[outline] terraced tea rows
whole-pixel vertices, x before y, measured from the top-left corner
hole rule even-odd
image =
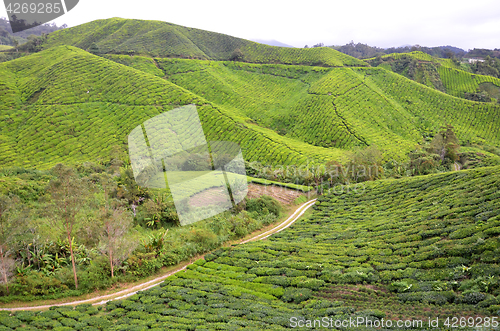
[[[375,83],[377,88],[394,101],[413,118],[414,127],[422,133],[427,131],[436,132],[441,123],[447,123],[454,126],[462,142],[476,142],[483,143],[487,140],[497,144],[500,140],[499,122],[500,114],[500,106],[489,103],[480,103],[446,96],[442,93],[415,83],[403,77],[380,68],[371,69],[355,69],[365,76],[365,83],[370,84]]]
[[[444,85],[448,94],[463,98],[466,93],[477,93],[480,89],[480,85],[484,83],[491,83],[500,89],[500,79],[494,77],[482,75],[472,74],[464,71],[451,68],[439,67],[438,70]]]
[[[300,65],[327,66],[331,67],[354,66],[366,66],[365,62],[346,55],[329,48],[325,47],[306,49],[277,47],[254,43],[256,44],[249,44],[240,48],[243,55],[242,61],[256,63],[276,63],[296,65]]]
[[[208,140],[227,140],[239,143],[247,160],[257,160],[272,163],[304,163],[309,158],[323,160],[342,156],[342,151],[315,147],[280,136],[272,131],[247,123],[233,113],[212,105],[204,99],[158,77],[97,57],[73,47],[63,46],[27,57],[1,64],[0,68],[2,72],[0,89],[3,96],[0,102],[4,121],[0,124],[3,136],[0,147],[7,153],[2,154],[3,166],[20,165],[49,167],[58,162],[75,162],[107,157],[110,148],[114,145],[126,146],[127,136],[133,128],[151,117],[180,105],[193,103],[198,105],[198,111]]]
[[[246,62],[259,63],[274,63],[331,66],[366,66],[365,62],[343,54],[330,48],[315,48],[309,49],[274,47],[222,34],[186,27],[164,22],[114,18],[103,20],[98,20],[71,28],[58,31],[50,34],[48,40],[42,45],[46,49],[56,46],[69,45],[101,54],[125,54],[146,55],[156,57],[174,57],[219,60],[231,60],[237,58]]]
[[[413,51],[408,53],[395,53],[383,55],[381,58],[385,60],[391,59],[398,60],[406,59],[411,60],[416,60],[424,62],[429,62],[433,63],[440,64],[445,67],[452,68],[457,68],[457,66],[451,59],[447,59],[434,57],[426,53],[419,51]],[[373,61],[374,57],[365,61],[369,62]]]
[[[469,316],[494,316],[500,308],[500,274],[498,266],[500,254],[500,167],[493,167],[398,180],[383,180],[367,183],[364,193],[330,194],[319,198],[313,214],[267,240],[223,248],[188,266],[187,270],[169,277],[162,284],[123,300],[107,302],[106,311],[83,305],[74,310],[64,307],[40,313],[18,312],[9,317],[2,311],[1,323],[13,329],[26,325],[40,329],[51,327],[82,329],[88,327],[110,330],[163,329],[167,324],[170,329],[199,330],[211,329],[232,330],[244,327],[256,329],[279,330],[290,327],[294,317],[301,320],[316,320],[326,316],[334,321],[359,317],[372,319],[423,319],[439,317],[443,323],[446,317],[462,314]]]
[[[223,108],[247,117],[284,135],[314,145],[328,147],[332,146],[347,149],[357,146],[376,145],[387,151],[387,157],[401,158],[404,150],[410,150],[425,136],[438,131],[443,122],[456,126],[458,135],[464,141],[499,141],[497,133],[499,107],[495,105],[459,100],[428,88],[380,68],[367,69],[359,68],[340,68],[312,70],[308,67],[296,66],[265,65],[260,68],[254,65],[225,63],[211,63],[206,61],[172,60],[163,59],[159,62],[161,68],[165,70],[168,80],[210,100]],[[208,84],[212,89],[204,89]]]
[[[340,284],[380,284],[395,293],[400,301],[419,306],[418,302],[442,305],[453,302],[456,310],[487,314],[486,307],[493,313],[500,309],[499,303],[500,287],[498,261],[500,250],[500,193],[498,189],[500,182],[499,167],[399,180],[386,180],[368,184],[363,194],[336,194],[320,197],[312,216],[291,226],[288,230],[275,235],[265,242],[257,242],[224,249],[206,257],[207,263],[200,261],[188,271],[169,278],[163,288],[181,284],[186,288],[200,289],[210,283],[230,284],[238,287],[231,295],[238,297],[251,290],[271,295],[286,302],[301,302],[315,295],[323,295],[328,287],[333,294]],[[197,310],[197,305],[181,296],[176,299],[187,301],[191,310]],[[339,316],[342,310],[336,309],[329,312]],[[263,290],[268,285],[275,286],[270,290]],[[259,293],[251,293],[261,298],[266,298]],[[349,309],[344,308],[343,313],[351,313]],[[363,305],[351,300],[350,304]],[[434,309],[434,313],[440,313],[440,309]],[[276,307],[271,312],[279,312]]]
[[[424,137],[431,136],[444,124],[453,124],[462,143],[499,144],[499,105],[461,100],[430,89],[381,68],[331,68],[289,65],[262,65],[234,62],[136,57],[113,55],[104,56],[126,66],[69,46],[62,46],[0,65],[2,74],[0,87],[2,115],[0,149],[4,152],[1,157],[5,166],[17,165],[49,167],[58,162],[76,162],[106,157],[112,145],[126,146],[126,135],[139,124],[160,113],[190,103],[196,104],[207,139],[232,141],[241,145],[246,160],[275,164],[302,164],[307,162],[346,161],[346,150],[373,145],[384,151],[384,159],[403,159]]]

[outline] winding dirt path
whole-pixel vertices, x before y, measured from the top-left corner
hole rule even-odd
[[[90,303],[93,305],[102,305],[109,301],[123,299],[133,295],[139,291],[143,291],[158,285],[166,278],[176,273],[186,269],[187,265],[192,264],[191,262],[181,267],[179,267],[169,273],[156,278],[123,290],[111,294],[98,296],[93,298],[69,302],[64,303],[35,306],[10,308],[0,308],[0,310],[18,311],[21,310],[30,310],[47,309],[54,306],[60,306],[77,305],[86,303]],[[277,233],[289,227],[305,213],[317,200],[313,199],[305,203],[295,210],[295,212],[284,221],[273,228],[263,233],[254,236],[246,240],[241,241],[239,244],[243,244],[252,241],[265,239],[275,233]]]

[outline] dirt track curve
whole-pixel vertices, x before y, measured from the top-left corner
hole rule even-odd
[[[57,304],[11,308],[0,308],[0,310],[8,310],[12,311],[25,310],[47,309],[54,306],[58,306],[77,305],[86,303],[90,303],[93,305],[102,305],[109,301],[123,299],[133,295],[140,291],[146,290],[160,284],[164,279],[178,272],[186,269],[187,265],[192,264],[190,263],[186,265],[178,268],[167,274],[158,277],[154,279],[111,294],[99,296],[93,298]],[[317,200],[313,199],[303,204],[289,217],[284,221],[273,228],[263,233],[254,236],[249,239],[240,242],[239,244],[243,244],[252,241],[264,239],[287,228],[303,215],[307,209],[311,207]]]

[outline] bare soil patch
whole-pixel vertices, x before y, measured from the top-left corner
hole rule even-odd
[[[293,204],[296,199],[301,196],[305,195],[305,193],[288,188],[270,185],[261,185],[250,183],[248,186],[248,198],[257,198],[266,195],[270,196],[274,198],[285,205],[289,205]]]

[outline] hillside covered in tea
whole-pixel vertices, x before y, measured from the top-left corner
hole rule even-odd
[[[234,37],[164,22],[111,18],[56,31],[17,48],[3,48],[0,59],[0,229],[1,267],[0,302],[13,308],[19,301],[67,299],[141,280],[209,253],[156,287],[102,306],[55,307],[43,312],[0,312],[0,330],[144,330],[148,329],[221,330],[280,330],[290,327],[291,319],[310,320],[319,318],[416,319],[456,316],[491,318],[500,312],[500,222],[500,79],[471,73],[455,61],[416,52],[360,60],[326,47],[297,49],[269,46]],[[195,105],[207,141],[231,141],[241,147],[252,195],[233,208],[203,221],[181,228],[170,190],[138,187],[128,154],[128,134],[151,118],[185,105]],[[280,221],[298,205],[318,196],[314,210],[285,230],[258,242],[221,247]],[[264,184],[300,191],[286,197],[287,209],[265,194]],[[207,180],[200,195],[184,189],[185,208],[191,208],[199,197],[208,199],[214,184]],[[189,174],[205,156],[196,155],[179,164],[179,181]],[[120,224],[114,235],[123,239],[120,254],[113,255],[111,224]],[[70,219],[64,207],[72,199],[74,228],[61,226]]]
[[[2,162],[6,167],[16,165],[46,167],[59,162],[79,162],[106,156],[111,146],[118,145],[125,151],[129,132],[147,119],[176,107],[192,103],[197,104],[207,139],[232,141],[240,144],[247,160],[273,164],[303,164],[308,161],[322,163],[333,160],[344,163],[350,150],[376,145],[382,152],[385,160],[405,160],[408,152],[448,124],[454,127],[462,145],[499,146],[500,132],[494,129],[500,125],[500,106],[491,102],[478,102],[452,97],[384,69],[350,65],[337,67],[275,64],[255,64],[238,61],[218,61],[106,54],[98,56],[71,46],[50,47],[48,42],[44,51],[0,64],[1,78],[0,92],[3,121],[1,125],[0,144]],[[57,31],[47,39],[65,41],[61,36],[74,34],[83,39],[86,24],[75,28]],[[320,48],[302,50],[320,58],[312,53]],[[250,48],[260,54],[258,43]],[[290,49],[274,47],[279,52]],[[105,147],[96,149],[97,144]]]
[[[15,329],[25,325],[39,329],[65,327],[79,329],[89,327],[106,330],[145,329],[161,330],[167,323],[171,329],[198,330],[211,329],[232,330],[243,328],[278,330],[288,329],[293,321],[319,320],[326,316],[334,321],[352,317],[373,320],[424,320],[424,326],[429,317],[439,317],[443,330],[447,316],[480,316],[491,328],[493,316],[498,315],[500,287],[498,262],[500,245],[500,222],[499,167],[398,180],[384,180],[368,184],[363,192],[340,195],[333,193],[321,197],[312,214],[267,240],[220,249],[170,277],[161,285],[122,300],[108,302],[104,309],[81,305],[74,310],[70,307],[61,307],[45,312],[17,312],[9,316],[2,314],[3,323]]]

